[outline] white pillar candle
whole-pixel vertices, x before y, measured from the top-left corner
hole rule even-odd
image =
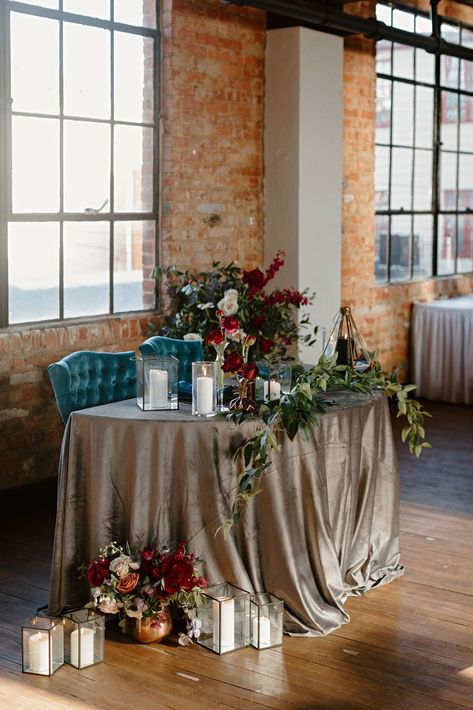
[[[196,396],[197,400],[196,405],[196,413],[202,415],[207,415],[212,413],[214,408],[213,395],[213,378],[211,377],[201,376],[203,377],[197,377],[196,382]]]
[[[28,639],[28,648],[29,670],[35,673],[49,673],[49,660],[50,656],[49,651],[49,642],[47,633],[38,632],[30,635]]]
[[[253,643],[257,648],[261,648],[270,646],[271,640],[271,627],[269,618],[262,616],[263,617],[254,616],[252,624],[252,639]],[[258,629],[259,631],[259,637],[258,634]]]
[[[281,388],[280,383],[274,380],[270,380],[270,382],[264,381],[264,399],[268,401],[268,389],[270,394],[269,398],[271,401],[280,399],[281,392]]]
[[[166,370],[153,369],[149,369],[149,404],[150,408],[167,408],[168,404],[168,374]]]
[[[79,629],[74,630],[71,634],[70,644],[71,652],[71,664],[80,668],[94,664],[94,630],[90,628],[85,627],[80,629],[80,658],[79,655]]]
[[[220,597],[213,601],[213,633],[214,647],[219,651],[219,638],[220,640],[220,650],[229,650],[234,648],[234,598]]]

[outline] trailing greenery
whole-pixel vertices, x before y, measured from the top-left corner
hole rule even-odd
[[[287,435],[292,441],[299,432],[306,436],[309,428],[317,422],[317,415],[325,413],[335,402],[326,395],[329,391],[342,389],[367,394],[383,389],[388,398],[397,401],[398,417],[405,416],[407,421],[402,431],[402,440],[407,442],[411,453],[419,457],[423,449],[432,447],[425,439],[424,418],[431,416],[418,401],[408,396],[417,386],[410,384],[403,386],[397,380],[397,374],[387,375],[375,359],[367,372],[359,372],[350,367],[336,364],[337,354],[330,358],[321,357],[317,365],[306,371],[301,367],[296,371],[297,379],[290,393],[283,395],[279,401],[261,403],[259,409],[262,425],[254,436],[246,440],[235,452],[235,460],[242,458],[245,468],[237,481],[238,489],[232,507],[232,516],[220,526],[226,538],[234,525],[238,523],[242,513],[248,504],[261,490],[262,479],[271,465],[271,452],[280,450],[282,438]],[[236,412],[228,415],[228,419],[240,425],[248,416],[255,416],[244,412]]]

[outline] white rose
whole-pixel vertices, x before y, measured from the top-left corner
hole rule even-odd
[[[188,333],[183,336],[183,338],[184,340],[189,341],[201,341],[202,339],[202,337],[197,333]]]
[[[225,316],[230,316],[235,315],[238,311],[238,301],[235,299],[229,299],[224,296],[224,298],[220,300],[217,305],[219,309],[223,311]]]
[[[120,578],[125,576],[129,573],[130,565],[132,561],[130,557],[126,555],[121,555],[110,562],[110,571]]]
[[[234,300],[238,300],[238,295],[239,297],[238,291],[235,289],[229,289],[224,292],[224,297],[225,299]]]
[[[114,614],[118,612],[118,606],[116,601],[114,598],[106,596],[101,596],[99,599],[98,609],[104,613],[109,614]]]

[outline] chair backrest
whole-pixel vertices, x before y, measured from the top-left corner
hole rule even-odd
[[[136,368],[135,363],[132,359],[135,355],[134,351],[116,353],[84,351],[77,351],[65,357],[58,362],[49,365],[48,370],[59,411],[64,422],[66,422],[71,412],[89,407],[132,398],[136,396]]]
[[[183,340],[160,336],[151,336],[138,347],[142,355],[146,355],[175,356],[179,361],[179,380],[192,383],[192,363],[198,361],[204,360],[204,354],[202,344],[200,340]]]

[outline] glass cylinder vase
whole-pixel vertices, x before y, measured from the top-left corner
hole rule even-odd
[[[192,414],[196,416],[205,417],[215,416],[217,403],[216,398],[217,386],[217,366],[216,362],[210,361],[192,362]]]

